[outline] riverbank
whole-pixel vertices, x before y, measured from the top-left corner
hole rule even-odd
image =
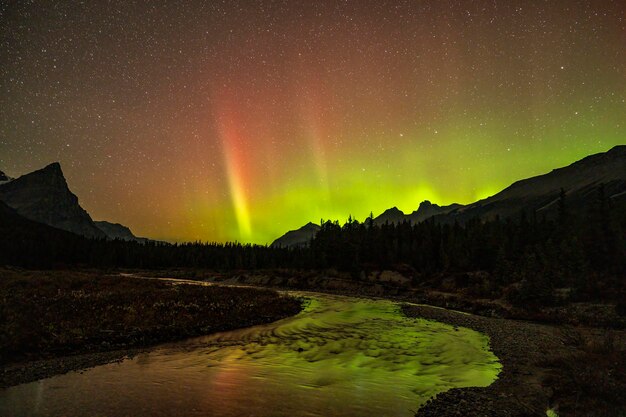
[[[529,416],[546,416],[547,409],[555,409],[559,416],[626,416],[626,401],[622,395],[626,388],[626,377],[623,370],[626,365],[626,333],[622,331],[606,331],[602,329],[565,326],[553,326],[521,321],[477,316],[428,306],[404,305],[403,310],[408,317],[418,317],[473,329],[489,336],[491,348],[503,365],[503,369],[496,381],[488,387],[453,389],[438,395],[418,410],[415,417],[480,416],[516,417]]]
[[[357,279],[347,273],[334,270],[318,271],[307,271],[282,269],[251,271],[237,271],[221,272],[183,268],[166,270],[125,270],[121,272],[139,276],[196,280],[231,285],[247,285],[255,287],[265,287],[283,290],[304,290],[361,297],[377,297],[428,305],[466,312],[483,316],[535,322],[560,326],[564,325],[596,327],[626,330],[626,315],[618,313],[618,308],[614,303],[602,302],[559,302],[543,306],[515,306],[505,299],[484,298],[452,283],[457,281],[482,279],[480,273],[457,274],[446,278],[442,276],[431,279],[441,283],[427,282],[416,283],[406,275],[396,271],[374,271]]]
[[[149,280],[107,275],[100,272],[32,271],[0,270],[0,303],[2,311],[0,322],[0,386],[5,387],[35,380],[62,373],[120,360],[158,343],[271,322],[298,313],[301,309],[300,302],[268,289],[240,288],[219,286],[174,284],[157,280]]]

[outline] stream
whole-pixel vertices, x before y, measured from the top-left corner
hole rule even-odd
[[[495,380],[501,368],[498,360],[488,348],[488,338],[475,331],[426,320],[405,318],[396,302],[307,293],[292,293],[307,298],[306,308],[298,315],[273,323],[160,345],[151,351],[123,361],[0,390],[0,416],[172,416],[316,416],[412,416],[420,405],[438,393],[456,387],[487,386]]]

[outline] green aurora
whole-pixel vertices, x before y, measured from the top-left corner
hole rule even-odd
[[[0,169],[15,177],[59,159],[72,189],[93,217],[123,223],[139,235],[174,241],[231,241],[269,243],[286,231],[322,219],[346,220],[350,214],[360,220],[394,206],[411,213],[426,198],[437,204],[469,203],[497,192],[517,180],[540,174],[626,142],[626,3],[617,1],[489,1],[349,2],[203,2],[134,4],[129,2],[75,4],[66,0],[49,4],[14,3],[0,8],[4,18],[1,49],[5,60],[0,70]]]

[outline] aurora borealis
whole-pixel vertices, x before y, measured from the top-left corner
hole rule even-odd
[[[514,181],[542,173],[626,141],[626,4],[622,0],[574,1],[248,1],[172,2],[98,1],[21,1],[0,4],[0,169],[14,177],[60,160],[70,186],[92,217],[123,223],[139,235],[168,240],[239,241],[263,244],[310,221],[367,217],[394,206],[411,213],[425,198],[439,204],[468,203],[497,192]]]

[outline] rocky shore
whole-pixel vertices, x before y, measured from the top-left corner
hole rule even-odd
[[[554,409],[562,416],[570,415],[587,416],[625,416],[626,410],[616,397],[622,388],[624,380],[617,375],[613,381],[602,381],[597,375],[623,372],[624,346],[625,336],[623,332],[612,333],[612,339],[608,347],[603,330],[595,329],[545,325],[528,322],[478,316],[427,306],[406,304],[402,309],[407,316],[424,318],[476,330],[489,336],[491,349],[501,360],[503,368],[497,380],[486,388],[457,388],[437,395],[418,410],[415,417],[446,417],[453,416],[476,417],[496,417],[546,416],[547,410]],[[590,386],[594,384],[598,385],[597,390],[607,396],[607,401],[603,403],[599,398],[591,398],[596,394]],[[615,359],[604,362],[602,357]]]
[[[542,389],[538,375],[540,369],[533,365],[542,360],[545,353],[562,344],[560,332],[551,327],[502,319],[486,318],[432,307],[407,305],[402,309],[406,315],[412,317],[420,317],[459,326],[471,328],[486,334],[490,337],[491,349],[502,362],[503,368],[498,378],[492,385],[482,388],[472,388],[454,389],[440,394],[421,408],[416,415],[441,417],[448,416],[544,416],[550,404],[549,395]]]

